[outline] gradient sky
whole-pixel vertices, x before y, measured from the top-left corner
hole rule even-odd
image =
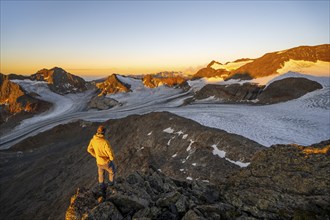
[[[169,70],[189,72],[206,65],[212,60],[225,62],[244,57],[256,58],[268,52],[291,48],[302,45],[315,45],[329,43],[329,1],[43,1],[1,1],[1,63],[0,71],[6,74],[10,73],[31,74],[43,68],[61,67],[70,72],[81,75],[121,73],[125,74],[134,73],[148,73]]]

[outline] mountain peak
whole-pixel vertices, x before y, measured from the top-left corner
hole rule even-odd
[[[65,94],[75,92],[81,92],[87,90],[86,84],[85,80],[80,77],[67,72],[63,69],[59,67],[54,67],[51,69],[47,69],[45,68],[40,70],[35,74],[31,75],[31,80],[46,81],[48,84],[50,89],[54,92],[60,94]]]

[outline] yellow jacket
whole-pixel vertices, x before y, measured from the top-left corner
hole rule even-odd
[[[88,146],[87,150],[92,156],[96,158],[96,163],[100,165],[102,165],[106,164],[115,159],[114,156],[110,143],[104,138],[104,135],[99,134],[95,134],[97,135],[94,135]]]

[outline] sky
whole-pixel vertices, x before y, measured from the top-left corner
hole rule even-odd
[[[23,74],[32,74],[43,68],[51,68],[57,66],[77,75],[107,75],[112,73],[131,74],[140,74],[153,73],[161,71],[182,71],[186,73],[193,73],[213,60],[223,63],[241,58],[257,58],[266,53],[290,48],[303,45],[316,45],[328,43],[330,38],[329,23],[329,1],[190,1],[8,1],[1,1],[1,45],[0,72],[6,74],[12,73]]]

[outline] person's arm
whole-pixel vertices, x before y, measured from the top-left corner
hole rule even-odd
[[[109,142],[107,141],[106,140],[107,146],[106,147],[106,151],[110,160],[110,161],[114,161],[115,159],[115,157],[113,153],[112,148]]]
[[[88,153],[89,153],[94,157],[96,157],[94,149],[92,145],[92,141],[90,141],[90,142],[87,149]]]

